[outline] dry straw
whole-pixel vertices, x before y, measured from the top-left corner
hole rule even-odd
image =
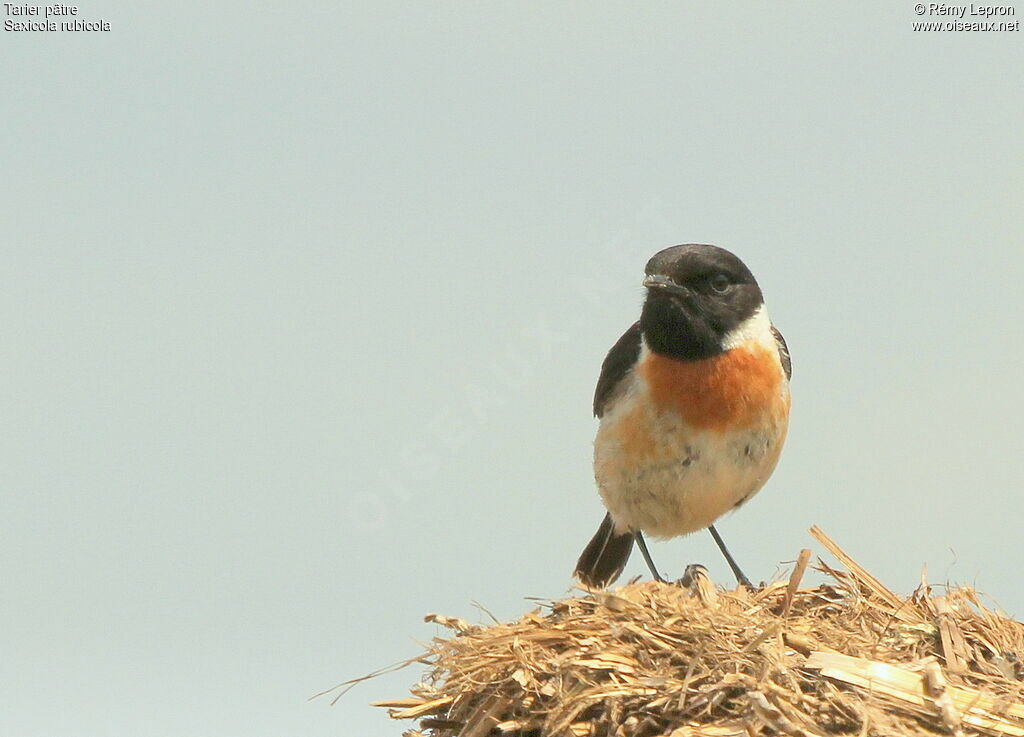
[[[433,614],[426,618],[453,631],[449,638],[435,638],[427,652],[412,660],[430,665],[426,680],[413,688],[411,698],[376,703],[396,718],[419,721],[409,736],[480,737],[487,735],[603,737],[720,737],[760,735],[1024,735],[1024,626],[985,607],[971,588],[953,588],[936,597],[925,581],[908,599],[896,595],[855,562],[818,528],[810,531],[848,570],[839,571],[818,560],[827,582],[816,587],[799,588],[811,551],[802,551],[791,577],[753,592],[717,590],[700,568],[687,588],[648,581],[553,602],[512,622],[480,626]]]

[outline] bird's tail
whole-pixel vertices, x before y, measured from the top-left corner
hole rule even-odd
[[[591,588],[602,588],[618,578],[625,566],[632,550],[634,539],[631,532],[617,533],[611,515],[607,513],[597,532],[583,551],[576,565],[574,573],[583,584]]]

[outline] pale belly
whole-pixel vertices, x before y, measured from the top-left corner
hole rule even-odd
[[[639,530],[660,538],[675,537],[706,528],[722,515],[751,498],[766,482],[777,464],[788,426],[788,390],[776,405],[755,417],[742,430],[727,432],[705,429],[695,430],[674,413],[655,412],[642,398],[643,392],[633,389],[613,411],[603,416],[595,443],[595,476],[601,497],[619,529]]]

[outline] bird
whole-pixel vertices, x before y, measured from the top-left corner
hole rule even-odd
[[[709,244],[682,244],[663,249],[648,260],[642,284],[646,292],[639,320],[626,330],[603,360],[592,406],[599,425],[594,443],[594,477],[607,514],[576,563],[575,576],[588,588],[604,588],[620,576],[636,543],[654,579],[665,582],[651,558],[643,534],[665,540],[708,528],[740,585],[753,588],[713,525],[719,517],[749,501],[763,486],[776,467],[788,429],[792,364],[786,340],[770,320],[760,286],[747,266],[731,251]]]

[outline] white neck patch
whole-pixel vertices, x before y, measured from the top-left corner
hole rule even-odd
[[[772,325],[766,308],[763,303],[750,317],[727,334],[722,341],[722,348],[727,351],[745,344],[755,343],[775,349],[776,343],[772,330]]]

